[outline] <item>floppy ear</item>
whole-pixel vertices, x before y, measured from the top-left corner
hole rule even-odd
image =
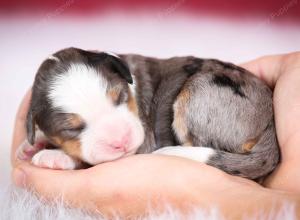
[[[132,84],[133,80],[128,66],[121,58],[114,54],[107,52],[88,51],[76,48],[77,51],[82,55],[87,58],[88,63],[91,65],[99,65],[99,63],[101,63],[107,66],[114,72],[124,79],[130,84]]]
[[[35,125],[36,123],[34,118],[33,115],[32,109],[30,108],[27,115],[26,124],[27,138],[29,143],[32,145],[35,143]]]
[[[108,53],[109,58],[108,58],[110,62],[109,62],[113,71],[117,73],[117,74],[123,78],[130,84],[134,83],[128,66],[122,59],[117,57],[113,55],[109,55]]]

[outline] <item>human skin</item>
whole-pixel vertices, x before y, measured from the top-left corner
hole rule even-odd
[[[289,54],[263,57],[242,65],[262,79],[274,90],[274,103],[275,119],[278,139],[281,150],[282,158],[280,165],[266,180],[263,187],[249,180],[229,175],[213,167],[197,162],[183,158],[150,154],[146,155],[135,155],[115,161],[101,164],[88,169],[67,171],[63,170],[53,170],[35,167],[27,161],[21,161],[15,158],[17,148],[25,139],[26,134],[24,126],[30,98],[30,90],[26,95],[20,107],[16,118],[11,157],[13,166],[12,175],[14,181],[17,186],[34,189],[38,194],[48,199],[52,199],[59,196],[63,196],[66,202],[76,207],[82,207],[94,211],[99,211],[109,217],[115,210],[123,217],[134,217],[144,214],[149,206],[159,210],[163,210],[163,204],[167,203],[187,213],[192,207],[206,208],[212,206],[218,207],[225,217],[234,218],[240,218],[244,216],[250,216],[262,210],[267,212],[274,208],[280,206],[287,201],[295,204],[298,217],[300,217],[300,174],[298,170],[300,162],[297,158],[300,152],[300,52]]]
[[[281,152],[281,162],[277,168],[266,180],[264,184],[265,186],[270,188],[284,190],[300,194],[300,176],[299,167],[300,163],[299,159],[300,153],[300,52],[295,52],[289,54],[263,57],[245,64],[242,66],[255,74],[260,78],[264,80],[274,91],[273,97],[275,118],[276,130],[278,140]]]

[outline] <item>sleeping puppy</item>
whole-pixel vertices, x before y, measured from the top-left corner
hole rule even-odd
[[[158,59],[133,54],[119,55],[103,52],[87,51],[75,48],[68,48],[55,53],[43,62],[37,73],[32,90],[32,98],[27,120],[27,133],[29,142],[35,154],[31,161],[38,166],[59,169],[71,169],[82,168],[84,164],[93,165],[139,153],[153,153],[181,156],[211,165],[231,174],[253,179],[265,176],[275,168],[279,161],[279,150],[275,130],[272,103],[272,91],[260,80],[243,68],[213,59],[202,59],[190,56],[165,59]],[[30,151],[25,146],[22,152]]]

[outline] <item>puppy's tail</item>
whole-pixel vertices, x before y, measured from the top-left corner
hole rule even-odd
[[[214,150],[214,152],[209,158],[206,162],[207,164],[218,168],[230,174],[248,178],[251,179],[257,179],[265,176],[275,169],[280,160],[280,153],[275,130],[274,121],[272,120],[258,141],[249,152],[245,153],[232,153],[218,150]]]

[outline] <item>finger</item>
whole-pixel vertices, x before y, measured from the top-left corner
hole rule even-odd
[[[58,198],[63,198],[67,203],[71,203],[76,206],[78,204],[84,204],[86,197],[88,186],[88,179],[86,173],[81,170],[69,170],[67,171],[46,169],[42,168],[36,167],[26,162],[23,162],[13,169],[12,176],[13,182],[18,186],[22,188],[28,188],[38,193],[38,195],[46,199],[51,200]]]
[[[279,76],[282,71],[282,67],[283,61],[285,55],[270,55],[272,56],[267,56],[261,57],[257,59],[241,64],[241,66],[254,74],[264,81],[273,89]]]
[[[23,143],[26,138],[26,131],[25,126],[27,114],[29,108],[31,96],[31,89],[27,91],[20,105],[17,113],[16,116],[14,128],[12,143],[11,150],[11,162],[14,167],[16,164],[16,151],[19,146]]]
[[[26,140],[16,149],[15,156],[15,160],[24,160],[22,161],[28,160],[26,161],[30,160],[37,151],[35,147],[29,144],[27,140]]]

